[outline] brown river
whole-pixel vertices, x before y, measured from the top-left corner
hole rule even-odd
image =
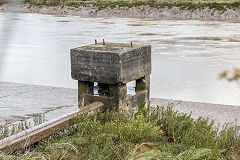
[[[61,87],[72,88],[77,88],[77,82],[71,79],[70,70],[70,58],[69,49],[93,43],[96,38],[99,42],[104,38],[106,42],[139,43],[147,43],[152,45],[152,63],[151,86],[151,97],[156,98],[172,99],[203,102],[223,104],[240,105],[240,86],[236,83],[230,83],[224,80],[219,80],[219,73],[226,69],[231,69],[235,67],[240,67],[240,23],[221,21],[179,20],[168,20],[132,18],[118,18],[114,17],[104,18],[90,18],[75,16],[64,16],[33,14],[14,14],[0,13],[0,81]]]

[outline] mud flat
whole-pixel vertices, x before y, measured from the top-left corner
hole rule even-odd
[[[222,125],[226,123],[236,124],[240,125],[240,106],[226,105],[215,104],[205,103],[195,102],[176,100],[171,100],[156,98],[152,98],[151,101],[152,106],[165,106],[171,104],[174,108],[174,110],[178,110],[179,112],[187,114],[191,114],[193,118],[203,117],[208,118],[215,121],[216,125],[218,124]]]
[[[83,6],[36,6],[27,4],[11,5],[4,4],[0,6],[0,12],[5,12],[12,11],[10,12],[32,13],[51,14],[64,15],[68,15],[83,16],[87,17],[91,16],[104,17],[108,17],[112,16],[117,17],[139,17],[146,18],[169,19],[191,19],[214,20],[228,20],[240,22],[240,7],[232,8],[226,8],[219,10],[213,8],[205,7],[197,9],[191,9],[179,7],[162,7],[158,8],[154,7],[150,7],[149,5],[145,5],[126,7],[127,6],[120,7],[117,5],[113,7],[111,6],[102,8],[98,6],[91,5]]]
[[[51,120],[68,113],[78,109],[77,104],[77,90],[64,88],[49,87],[45,86],[30,85],[14,83],[4,82],[0,82],[0,124],[6,122],[6,121],[11,123],[13,122],[26,120],[32,118],[36,114],[45,114],[46,120]]]
[[[61,88],[32,85],[4,82],[0,82],[0,122],[9,121],[14,122],[31,118],[34,113],[44,113],[47,120],[51,120],[71,112],[78,109],[77,104],[77,89]],[[215,104],[204,103],[183,101],[177,100],[171,100],[156,98],[151,98],[151,106],[159,106],[171,104],[173,105],[175,110],[177,110],[182,113],[191,113],[193,118],[197,118],[200,116],[207,118],[207,117],[219,124],[230,123],[235,123],[240,124],[240,106],[236,106]]]

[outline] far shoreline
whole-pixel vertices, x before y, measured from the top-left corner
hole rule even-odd
[[[5,12],[28,13],[36,13],[54,15],[67,15],[87,17],[110,17],[133,18],[145,18],[162,19],[166,20],[167,19],[192,20],[214,20],[229,21],[240,22],[240,7],[236,8],[224,8],[224,10],[218,10],[214,8],[210,8],[206,7],[202,8],[194,9],[183,8],[174,6],[169,8],[170,7],[162,7],[158,8],[147,5],[143,5],[127,7],[125,6],[120,7],[120,6],[111,7],[109,6],[101,9],[97,6],[92,5],[82,6],[55,6],[37,5],[37,6],[26,3],[16,5],[8,4],[2,4],[0,7],[0,12]]]

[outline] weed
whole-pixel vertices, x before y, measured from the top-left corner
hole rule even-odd
[[[239,159],[240,149],[240,126],[225,124],[221,130],[214,125],[214,122],[204,118],[192,119],[191,115],[183,114],[173,110],[172,106],[149,108],[145,108],[144,102],[139,108],[138,112],[130,115],[124,112],[118,112],[114,110],[99,114],[94,114],[90,115],[84,114],[78,116],[76,124],[43,140],[31,151],[22,154],[12,155],[12,158],[26,159],[27,157],[30,159],[127,159],[131,160],[138,159],[221,159]],[[10,155],[1,154],[0,157],[7,159]]]

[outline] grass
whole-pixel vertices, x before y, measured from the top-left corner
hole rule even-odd
[[[39,143],[35,148],[24,153],[17,153],[13,155],[0,154],[0,159],[73,159],[98,159],[105,160],[117,159],[126,160],[155,159],[240,159],[240,135],[239,137],[240,126],[225,125],[221,131],[213,125],[215,124],[207,119],[201,118],[196,120],[192,119],[190,115],[179,113],[173,110],[171,106],[167,107],[159,107],[155,109],[140,109],[138,113],[131,115],[121,112],[110,111],[101,114],[87,115],[80,115],[75,125],[48,138]]]
[[[221,11],[225,11],[228,8],[232,8],[232,9],[240,7],[240,0],[10,0],[15,2],[17,2],[15,1],[31,4],[29,5],[40,6],[63,6],[61,7],[67,6],[71,7],[88,6],[90,5],[97,6],[99,11],[100,10],[109,7],[113,8],[117,6],[122,7],[129,7],[147,5],[156,8],[162,8],[166,7],[170,8],[175,7],[179,7],[182,9],[194,10],[199,9],[208,8],[217,10]],[[0,5],[4,3],[8,0],[0,0]]]

